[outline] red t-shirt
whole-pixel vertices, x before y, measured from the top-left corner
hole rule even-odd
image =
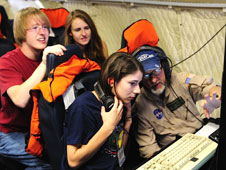
[[[21,84],[29,78],[40,63],[40,61],[35,61],[28,58],[24,55],[20,49],[21,48],[18,48],[14,50],[7,53],[0,58],[0,86],[1,100],[2,106],[0,110],[0,131],[7,133],[8,132],[13,132],[18,131],[23,132],[27,131],[30,127],[30,118],[32,110],[32,100],[30,100],[26,107],[27,108],[20,108],[14,105],[13,103],[8,96],[6,92],[8,88],[15,85],[19,85]]]

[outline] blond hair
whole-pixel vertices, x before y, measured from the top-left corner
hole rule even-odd
[[[22,44],[26,39],[26,32],[28,28],[29,23],[31,19],[38,20],[40,20],[44,22],[44,24],[50,27],[50,23],[48,18],[43,12],[36,8],[32,7],[28,7],[21,10],[17,13],[14,19],[13,29],[14,35],[15,40],[18,45],[21,46]]]

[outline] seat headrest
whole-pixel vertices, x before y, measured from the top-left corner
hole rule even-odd
[[[121,51],[126,52],[130,54],[134,52],[138,47],[145,45],[153,46],[153,47],[157,46],[159,39],[156,31],[152,23],[145,19],[141,19],[133,23],[124,30],[122,34],[121,49],[118,51]]]
[[[49,19],[50,23],[52,28],[58,28],[64,26],[65,26],[66,20],[69,13],[69,11],[67,9],[63,8],[58,8],[54,9],[48,8],[41,8],[40,10],[46,14]]]
[[[67,50],[65,52],[64,50],[64,55],[62,56],[58,56],[54,54],[51,53],[47,55],[47,68],[46,72],[48,75],[50,71],[54,68],[70,59],[73,55],[75,55],[80,58],[83,59],[82,51],[81,50],[79,46],[75,44],[72,44],[65,46]]]

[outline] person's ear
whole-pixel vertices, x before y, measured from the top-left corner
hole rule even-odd
[[[108,83],[110,86],[111,87],[115,86],[114,85],[114,79],[112,78],[108,78]]]

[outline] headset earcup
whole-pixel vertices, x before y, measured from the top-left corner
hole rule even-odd
[[[106,112],[109,112],[113,106],[114,104],[114,100],[113,96],[106,96],[102,101],[105,108]]]

